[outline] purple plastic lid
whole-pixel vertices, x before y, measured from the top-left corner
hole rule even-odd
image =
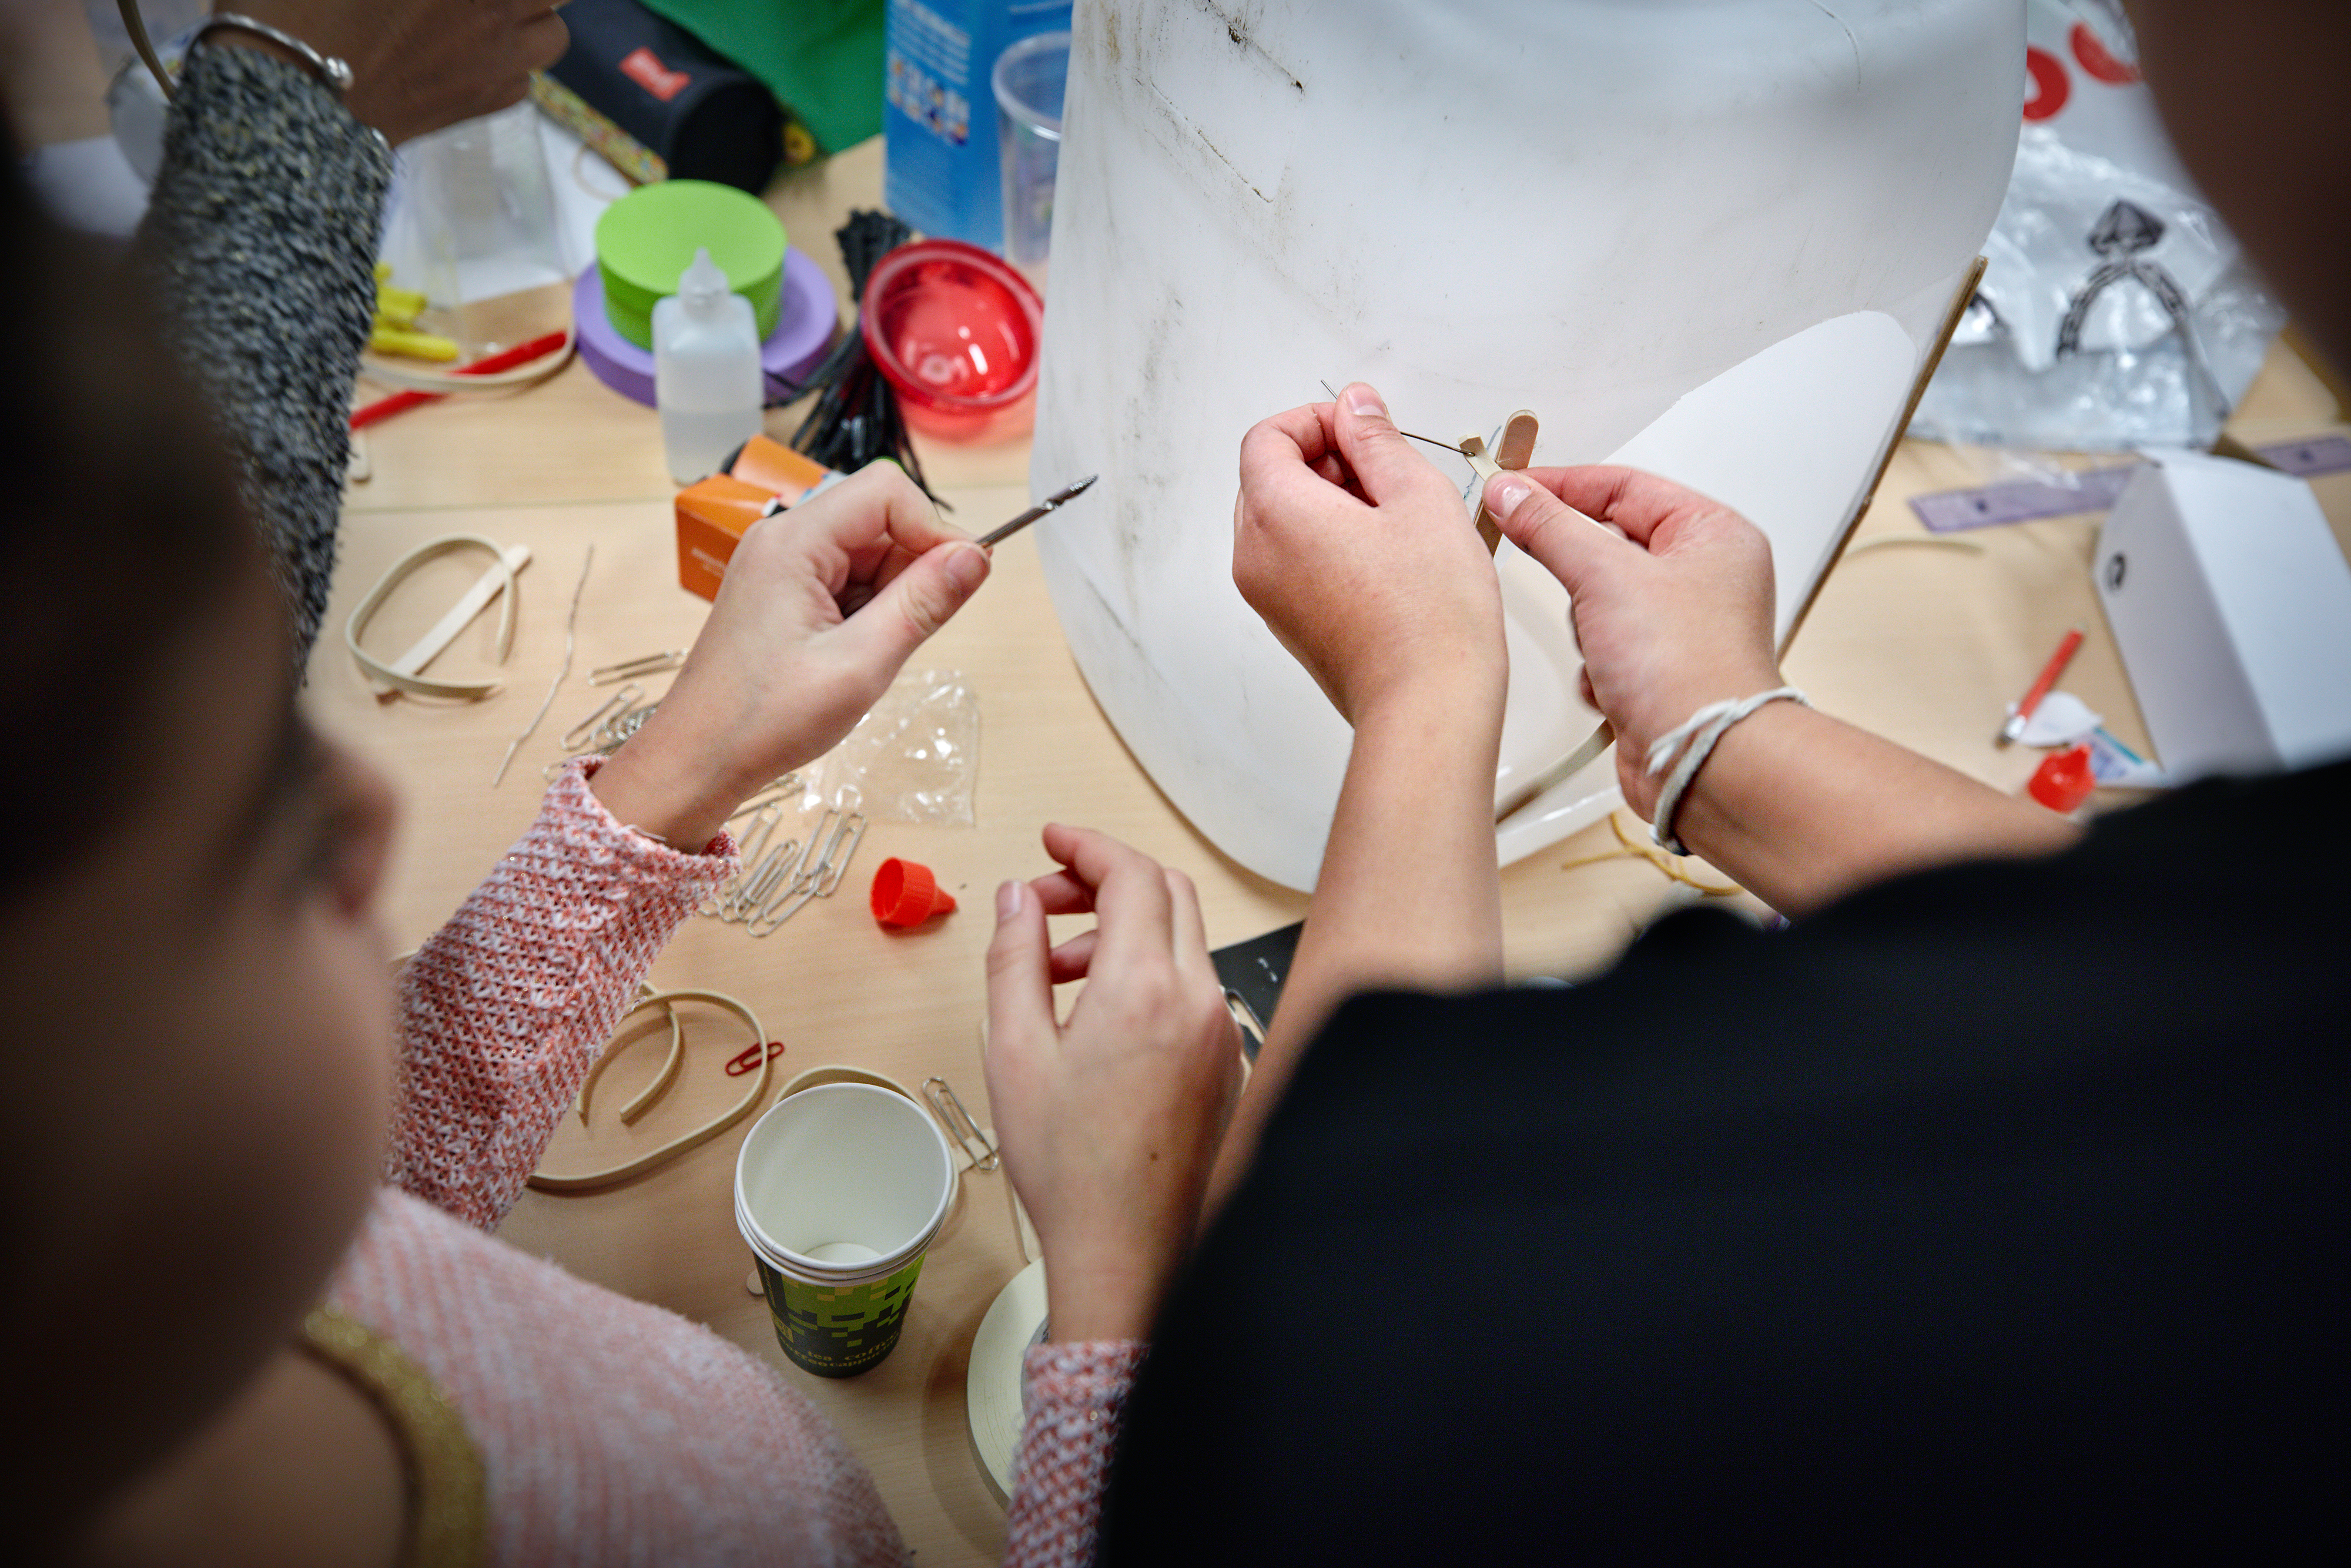
[[[786,251],[777,328],[763,345],[762,362],[769,404],[787,402],[831,346],[838,323],[838,309],[831,286],[818,265],[795,248]],[[578,352],[595,376],[610,388],[648,407],[655,405],[654,355],[622,338],[606,316],[598,268],[590,265],[574,284],[573,310]]]

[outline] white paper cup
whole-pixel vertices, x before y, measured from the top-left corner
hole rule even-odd
[[[895,1344],[925,1250],[944,1221],[955,1191],[956,1166],[944,1138],[924,1107],[898,1093],[865,1083],[842,1082],[813,1086],[782,1099],[756,1123],[738,1155],[735,1197],[738,1227],[755,1255],[779,1342],[793,1363],[823,1376],[851,1376],[880,1363]]]

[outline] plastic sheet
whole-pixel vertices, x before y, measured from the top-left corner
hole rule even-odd
[[[1985,249],[1991,265],[1961,338],[1949,350],[1914,421],[1913,434],[1934,439],[2062,450],[2126,449],[2147,444],[2208,446],[2258,370],[2285,314],[2243,267],[2236,242],[2200,197],[2100,156],[2074,150],[2051,131],[2026,131],[2007,198]],[[2189,298],[2196,348],[2219,397],[2200,402],[2190,349],[2152,292],[2130,278],[2100,290],[2081,328],[2079,350],[2061,357],[2055,350],[2067,310],[2102,261],[2089,238],[2116,202],[2126,202],[2162,224],[2162,239],[2144,254],[2174,278]]]
[[[2034,87],[2007,193],[1985,246],[1988,271],[1913,424],[1913,434],[1955,442],[2064,450],[2107,450],[2151,444],[2208,446],[2258,370],[2283,314],[2244,266],[2238,245],[2174,154],[2138,71],[2129,24],[2111,0],[2030,0],[2027,61]]]
[[[829,808],[861,811],[876,821],[975,826],[973,801],[978,767],[979,710],[977,695],[958,670],[905,672],[841,744],[804,772],[803,810]]]

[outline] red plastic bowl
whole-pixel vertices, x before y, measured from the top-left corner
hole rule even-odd
[[[1023,277],[991,253],[960,242],[935,238],[904,246],[883,256],[868,278],[861,319],[861,333],[876,367],[895,390],[908,426],[942,439],[968,442],[1008,439],[1026,433],[1032,422],[1042,314],[1041,301]]]

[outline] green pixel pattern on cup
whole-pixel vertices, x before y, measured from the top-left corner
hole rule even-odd
[[[864,1372],[886,1358],[898,1341],[924,1259],[919,1253],[909,1264],[883,1279],[849,1285],[818,1285],[782,1272],[762,1257],[755,1258],[780,1347],[795,1364],[820,1376],[846,1377]]]

